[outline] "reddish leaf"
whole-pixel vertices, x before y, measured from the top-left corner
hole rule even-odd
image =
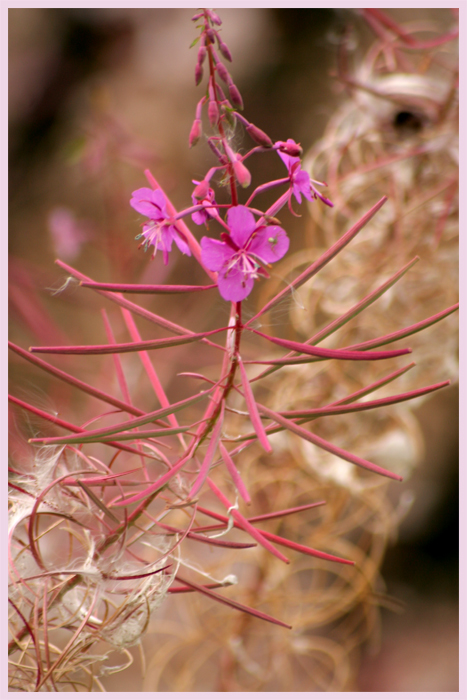
[[[211,393],[212,387],[195,395],[171,405],[165,408],[161,408],[137,418],[105,428],[88,431],[81,429],[78,442],[94,442],[98,439],[101,439],[128,430],[141,426],[153,421],[157,418],[161,418],[174,413],[196,402]],[[67,438],[71,439],[75,436],[65,436],[62,441],[66,442]],[[133,438],[142,437],[142,434],[133,434]],[[48,438],[44,438],[40,441],[48,440]]]
[[[359,232],[371,219],[384,204],[387,200],[387,196],[383,196],[366,214],[361,217],[357,223],[353,226],[335,243],[311,265],[288,285],[285,289],[280,292],[271,300],[255,315],[245,324],[248,326],[258,318],[279,303],[282,299],[291,294],[293,290],[298,288],[319,271],[343,249]]]
[[[243,499],[248,505],[251,501],[251,499],[238,471],[229,453],[222,443],[220,442],[219,446],[222,457],[224,462],[236,488]]]
[[[292,627],[272,617],[253,608],[241,604],[235,601],[226,598],[213,591],[213,590],[201,585],[195,584],[183,578],[177,574],[175,579],[199,592],[224,604],[256,617],[291,630]]]
[[[363,361],[368,360],[378,360],[391,358],[411,353],[411,349],[406,349],[383,352],[354,352],[347,349],[335,350],[322,348],[284,339],[273,337],[256,330],[250,329],[254,333],[276,344],[294,351],[314,356],[328,359],[357,360]]]
[[[71,354],[75,355],[80,354],[90,355],[119,353],[166,348],[180,345],[201,340],[211,335],[227,330],[229,328],[222,328],[209,331],[187,335],[146,341],[115,344],[88,346],[49,346],[33,347],[29,348],[30,352],[42,353],[65,354]]]
[[[260,411],[278,423],[306,440],[339,457],[347,461],[384,476],[400,481],[403,481],[401,477],[367,460],[358,457],[338,447],[287,419],[278,413],[271,410],[261,405],[258,405]]]
[[[208,476],[207,482],[212,491],[230,512],[233,518],[240,526],[244,530],[253,537],[256,541],[274,555],[283,561],[288,564],[289,560],[271,544],[267,540],[258,529],[251,525],[247,519],[235,508],[232,507],[232,505],[220,490]]]
[[[98,290],[118,292],[119,293],[132,293],[155,294],[173,294],[188,293],[207,290],[217,288],[217,284],[207,285],[203,286],[199,285],[154,285],[132,284],[117,284],[93,282],[87,282],[81,281],[80,286]]]
[[[459,309],[459,303],[458,303],[422,321],[395,332],[372,340],[350,346],[345,350],[365,350],[368,348],[378,347],[412,335],[438,322]]]
[[[255,399],[247,376],[242,362],[240,358],[238,358],[238,362],[241,374],[242,383],[245,399],[252,424],[256,431],[259,440],[264,449],[271,454],[273,450],[267,438],[265,430],[260,417]]]
[[[198,475],[189,493],[188,498],[190,500],[198,493],[205,481],[213,460],[214,455],[218,445],[221,432],[223,426],[224,412],[224,402],[222,402],[221,410],[211,434],[207,450]]]

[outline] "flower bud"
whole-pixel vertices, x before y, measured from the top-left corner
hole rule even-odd
[[[189,146],[190,148],[198,142],[201,135],[201,119],[195,119],[192,126],[189,137]]]
[[[229,85],[229,95],[233,106],[238,109],[243,109],[243,101],[239,91],[232,81]]]
[[[208,106],[208,116],[211,126],[215,126],[218,122],[219,118],[219,111],[218,106],[215,100],[210,100]]]
[[[219,40],[218,45],[219,50],[223,57],[230,62],[232,62],[232,57],[230,52],[228,48],[225,43]]]
[[[215,43],[216,33],[212,28],[208,28],[206,31],[206,34],[211,43],[213,44]]]
[[[210,188],[208,182],[205,180],[199,182],[193,191],[192,196],[198,200],[202,200],[207,197]]]
[[[220,18],[213,10],[209,10],[209,14],[212,21],[212,22],[218,26],[222,26],[222,22]]]
[[[227,143],[224,143],[225,152],[231,163],[233,167],[234,173],[239,184],[243,187],[248,187],[251,182],[251,174],[241,161],[241,157],[239,154],[235,154]]]
[[[249,186],[251,182],[251,175],[249,171],[240,160],[236,160],[233,164],[233,169],[237,180],[241,187],[245,188]],[[238,154],[236,158],[239,158]]]
[[[200,83],[203,77],[203,69],[202,64],[198,62],[196,65],[195,70],[195,83],[197,87]]]
[[[219,75],[222,80],[227,84],[231,83],[231,78],[227,70],[223,64],[219,62],[216,66]]]
[[[253,140],[259,145],[268,148],[273,146],[272,141],[268,135],[263,131],[254,125],[250,123],[246,128],[246,130]]]
[[[301,157],[303,153],[303,149],[301,148],[300,144],[296,144],[291,138],[286,142],[277,142],[274,144],[279,146],[278,150],[292,157]]]
[[[207,51],[204,45],[199,47],[197,59],[199,64],[202,65],[206,57]]]

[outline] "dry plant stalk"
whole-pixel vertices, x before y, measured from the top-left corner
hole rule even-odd
[[[144,645],[145,635],[155,630],[157,642],[148,659],[144,690],[244,690],[279,691],[294,690],[345,690],[352,687],[359,646],[377,624],[376,603],[382,598],[378,572],[387,542],[399,520],[381,484],[381,475],[402,478],[371,459],[388,434],[401,429],[409,412],[380,413],[386,406],[421,397],[450,383],[429,377],[430,384],[410,391],[400,383],[412,365],[393,364],[406,350],[373,350],[454,316],[455,301],[407,321],[408,328],[392,336],[411,309],[424,309],[413,283],[400,294],[394,290],[413,274],[412,247],[402,248],[402,229],[392,224],[400,197],[392,205],[369,188],[346,197],[336,190],[339,211],[324,228],[328,248],[315,251],[305,269],[276,294],[271,279],[265,286],[269,297],[252,320],[242,321],[241,304],[259,278],[288,251],[288,238],[275,217],[281,207],[303,196],[330,204],[300,167],[301,148],[290,139],[273,144],[267,135],[240,115],[242,99],[221,58],[232,60],[219,32],[220,20],[212,10],[204,10],[195,16],[201,28],[195,77],[198,85],[208,70],[208,90],[198,104],[189,145],[200,140],[204,107],[214,134],[207,141],[219,163],[193,190],[193,206],[178,213],[150,172],[145,171],[150,186],[134,191],[130,205],[148,218],[139,237],[167,260],[173,244],[200,264],[210,283],[201,285],[138,285],[98,283],[64,262],[58,263],[68,275],[120,307],[121,317],[102,315],[107,345],[32,347],[30,353],[11,342],[12,352],[87,396],[86,418],[69,406],[74,423],[11,395],[10,402],[17,409],[66,431],[66,436],[34,437],[30,464],[14,463],[11,468],[10,549],[10,690],[37,691],[104,691],[103,676],[124,669],[132,662],[131,647]],[[125,298],[124,293],[218,293],[232,304],[225,327],[196,332]],[[206,388],[178,401],[169,400],[149,352],[191,344],[201,348],[199,372],[185,372],[188,388],[201,379]],[[88,383],[41,359],[39,353],[86,356],[111,354],[121,399],[101,389],[91,369]],[[277,151],[288,171],[287,178],[257,187],[244,206],[239,204],[237,187],[248,188],[251,177],[244,162],[252,154]],[[301,315],[292,307],[291,321],[309,340],[301,343],[264,334],[258,325],[298,288],[308,310]],[[151,387],[159,407],[150,411],[139,408],[138,388],[127,383],[120,353],[135,353],[144,368],[142,383]],[[384,317],[392,326],[359,325],[359,315],[385,291],[391,294]],[[182,219],[190,214],[197,225],[215,221],[222,227],[220,241],[204,236],[200,245]],[[263,213],[250,205],[256,193],[285,185],[287,190]],[[209,182],[218,172],[231,197],[225,222]],[[256,145],[245,157],[233,151],[233,131],[241,122]],[[327,290],[348,266],[366,288]],[[134,316],[164,329],[164,336],[142,341]],[[434,238],[440,252],[446,236],[452,250],[451,196],[441,235]],[[113,332],[118,319],[131,341],[117,343]],[[452,95],[437,116],[452,121]],[[228,598],[217,590],[239,582],[239,592]],[[385,235],[394,242],[394,254],[388,263]],[[397,393],[381,394],[381,388],[398,381]],[[400,54],[386,40],[384,58]],[[329,274],[325,297],[316,285]],[[384,360],[386,368],[372,371],[372,360]],[[297,267],[295,258],[286,259],[283,270]],[[366,273],[368,263],[377,274],[372,281]],[[369,470],[356,476],[354,464]],[[221,352],[221,372],[213,357]],[[375,417],[367,418],[369,408],[378,408]],[[228,100],[219,84],[219,77],[227,87]],[[363,170],[374,161],[359,161]],[[311,431],[302,424],[316,420]],[[224,332],[224,346],[215,341]]]

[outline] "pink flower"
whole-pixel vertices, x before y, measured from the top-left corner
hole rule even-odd
[[[292,192],[299,204],[301,203],[301,197],[302,193],[310,202],[313,198],[310,183],[310,175],[305,170],[301,169],[301,161],[299,157],[294,157],[278,150],[278,154],[288,169],[292,187]],[[296,145],[292,139],[288,139],[286,144]]]
[[[252,290],[255,280],[261,274],[267,277],[267,273],[264,267],[282,258],[288,250],[289,240],[285,231],[279,226],[257,226],[255,219],[247,207],[241,205],[228,209],[227,220],[231,235],[223,234],[223,241],[218,241],[205,237],[201,238],[201,254],[203,263],[209,270],[218,272],[218,285],[221,296],[226,300],[237,302],[246,298]]]
[[[316,189],[314,184],[325,185],[324,183],[311,179],[309,174],[305,170],[301,169],[301,161],[300,157],[291,156],[278,149],[278,154],[286,166],[289,172],[292,193],[295,197],[298,203],[301,204],[301,197],[302,193],[309,201],[319,198],[328,206],[333,207],[333,203]],[[288,139],[287,142],[276,142],[275,146],[278,146],[279,144],[290,145],[290,150],[293,151],[300,148],[292,139]]]
[[[192,194],[192,201],[194,205],[200,204],[210,205],[211,204],[215,205],[215,193],[206,180],[200,182],[194,180],[192,181],[196,186]],[[196,212],[191,215],[193,221],[198,225],[204,224],[210,219],[217,215],[217,210],[214,205],[213,207],[207,207]]]
[[[141,237],[144,239],[140,245],[144,245],[145,252],[148,249],[149,245],[153,245],[155,249],[152,257],[154,258],[157,250],[163,250],[164,265],[168,263],[168,254],[171,250],[173,240],[183,254],[190,256],[191,252],[187,243],[177,229],[175,224],[167,212],[165,200],[164,196],[161,190],[152,190],[149,188],[143,187],[133,192],[130,204],[136,211],[148,217],[149,220],[144,223],[142,233],[135,237],[137,239]]]

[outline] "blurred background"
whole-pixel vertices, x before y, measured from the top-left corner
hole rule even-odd
[[[53,296],[67,277],[53,264],[56,256],[101,281],[173,282],[182,275],[188,284],[202,281],[184,258],[173,254],[166,269],[159,258],[153,265],[133,241],[141,220],[128,205],[131,191],[147,184],[142,170],[149,168],[179,210],[191,203],[192,179],[200,179],[213,162],[204,142],[188,150],[188,136],[202,89],[194,86],[195,49],[187,50],[196,35],[189,9],[9,9],[9,213],[10,339],[24,347],[37,343],[60,343],[66,335],[81,342],[100,342],[88,317],[96,298],[71,286],[65,294]],[[409,691],[458,691],[458,454],[457,391],[455,386],[417,409],[426,445],[424,460],[409,481],[415,503],[401,524],[397,541],[388,549],[382,571],[388,594],[402,603],[400,612],[382,610],[382,639],[365,644],[354,690],[370,692]],[[275,139],[293,138],[307,151],[323,134],[329,120],[347,95],[335,78],[337,47],[345,27],[353,26],[355,62],[363,56],[374,36],[357,11],[321,9],[222,9],[223,36],[233,56],[231,71],[245,103],[245,116]],[[10,386],[27,396],[32,391],[45,406],[60,398],[46,395],[47,386],[28,366],[12,357]],[[387,10],[388,15],[401,22],[429,19],[437,23],[441,32],[450,30],[454,20],[450,10]],[[179,322],[193,328],[211,314],[214,319],[226,310],[220,299],[199,310],[187,301]],[[254,181],[283,177],[280,159],[263,157],[251,165]],[[301,220],[284,213],[281,221],[293,240],[292,252],[305,246],[305,209]],[[107,681],[107,690],[135,690],[134,669]],[[23,448],[16,440],[12,446],[18,456]]]

